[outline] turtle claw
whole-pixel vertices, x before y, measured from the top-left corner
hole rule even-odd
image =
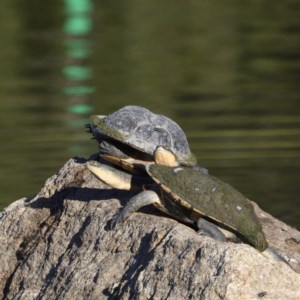
[[[114,216],[113,217],[110,221],[110,225],[109,226],[110,230],[113,230],[117,228],[120,224],[124,222],[125,219],[129,216],[130,212],[128,212],[128,210],[126,206],[125,207],[120,210],[122,211],[120,211]]]
[[[116,214],[110,221],[109,229],[112,230],[116,229],[119,225],[121,223],[124,221],[124,217],[121,211],[120,213]]]

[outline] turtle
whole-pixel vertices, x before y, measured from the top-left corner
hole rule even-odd
[[[114,188],[128,190],[134,189],[139,190],[138,194],[131,198],[124,208],[111,220],[111,229],[115,228],[127,218],[130,214],[147,205],[152,204],[160,210],[180,221],[198,229],[202,233],[223,242],[227,241],[226,235],[219,229],[221,228],[234,233],[242,241],[252,246],[259,251],[270,257],[274,258],[278,261],[283,261],[289,265],[287,261],[274,251],[268,244],[260,222],[255,213],[253,205],[248,199],[230,185],[211,175],[202,173],[191,168],[174,163],[173,167],[154,163],[145,165],[146,171],[152,182],[144,181],[142,177],[137,177],[133,175],[99,163],[95,161],[87,161],[87,167],[92,173],[109,185]],[[157,149],[153,155],[156,156],[162,149]]]
[[[144,107],[131,105],[122,108],[107,116],[101,115],[91,115],[90,122],[87,126],[95,138],[99,143],[100,157],[134,173],[133,169],[136,169],[136,165],[153,162],[153,154],[157,147],[160,146],[174,153],[178,161],[181,165],[190,166],[204,173],[208,172],[205,168],[198,166],[195,155],[190,150],[189,145],[185,134],[179,125],[168,117],[154,113]],[[169,163],[166,159],[163,164],[168,165]]]

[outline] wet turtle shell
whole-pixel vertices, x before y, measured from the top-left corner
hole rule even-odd
[[[237,234],[241,239],[257,248],[258,250],[263,251],[268,247],[261,225],[254,211],[252,203],[240,193],[228,184],[223,182],[215,177],[207,174],[200,173],[190,168],[182,167],[168,167],[155,164],[145,166],[148,173],[157,184],[159,184],[163,192],[164,201],[171,201],[191,220],[195,222],[202,217],[220,226]]]
[[[100,142],[104,140],[108,140],[108,146],[115,146],[114,141],[117,143],[126,145],[132,148],[152,156],[157,146],[161,146],[168,150],[172,151],[176,156],[180,164],[187,165],[196,165],[196,158],[191,152],[185,135],[180,126],[169,118],[165,116],[153,113],[148,109],[138,106],[126,106],[107,116],[101,116],[95,115],[91,116],[89,126],[95,138]]]

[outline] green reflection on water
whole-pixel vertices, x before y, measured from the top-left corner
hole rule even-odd
[[[76,39],[72,40],[68,40],[64,42],[66,49],[67,56],[72,58],[75,59],[81,59],[89,57],[91,54],[91,49],[90,51],[91,46],[90,42],[86,40],[80,39]]]
[[[89,17],[83,16],[76,16],[72,18],[71,18],[66,22],[64,27],[64,31],[69,34],[84,34],[89,33],[92,27],[92,23]]]
[[[77,14],[88,13],[92,12],[93,8],[93,4],[92,1],[88,0],[64,0],[65,7],[65,11],[70,14]]]
[[[66,108],[67,111],[74,114],[83,114],[90,113],[94,110],[93,109],[89,104],[76,104],[78,105],[73,105]]]
[[[67,105],[64,110],[70,114],[65,119],[65,124],[72,127],[78,128],[83,125],[83,118],[89,113],[93,112],[93,107],[90,103],[90,96],[94,91],[94,87],[90,86],[88,81],[92,78],[93,73],[88,61],[90,54],[92,53],[91,48],[90,36],[88,35],[91,31],[92,27],[92,21],[91,14],[93,5],[89,0],[82,0],[78,1],[74,0],[67,0],[65,3],[65,9],[67,16],[66,21],[65,19],[63,30],[66,34],[64,43],[66,52],[67,61],[67,65],[63,67],[62,71],[66,79],[65,87],[63,89],[64,94],[68,96]],[[72,149],[81,149],[81,147],[75,146],[69,148]],[[76,116],[80,116],[79,120]]]
[[[93,87],[89,86],[72,86],[64,88],[64,93],[68,95],[82,95],[91,94],[96,90]]]
[[[73,66],[66,66],[63,70],[64,75],[68,77],[69,77],[70,80],[83,80],[90,79],[92,74],[91,70],[89,68],[82,66],[77,66],[71,65]]]
[[[87,34],[91,31],[93,23],[91,19],[90,13],[92,12],[93,6],[91,1],[87,0],[65,0],[65,10],[68,15],[68,17],[64,24],[63,30],[66,34],[73,35],[83,35]]]

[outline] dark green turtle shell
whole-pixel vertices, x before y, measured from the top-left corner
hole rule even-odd
[[[149,155],[153,155],[154,152],[157,146],[161,146],[168,150],[170,150],[174,153],[181,164],[188,165],[196,165],[196,159],[190,150],[185,134],[178,124],[169,118],[163,115],[158,115],[143,107],[137,106],[126,106],[107,116],[100,116],[94,115],[90,117],[90,128],[95,138],[100,141],[106,138],[120,142]]]
[[[168,167],[155,164],[147,166],[147,171],[154,181],[159,184],[163,191],[163,194],[176,203],[185,213],[191,220],[196,221],[203,216],[207,219],[219,225],[234,232],[245,241],[254,246],[257,250],[264,251],[268,246],[261,225],[254,211],[252,203],[239,192],[232,187],[213,176],[198,172],[190,168],[182,167]]]

